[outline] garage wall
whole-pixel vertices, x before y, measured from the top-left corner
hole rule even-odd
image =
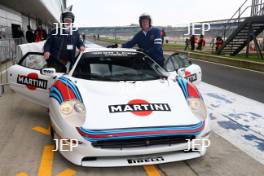
[[[0,34],[1,32],[0,36],[3,38],[11,38],[11,24],[17,24],[22,26],[22,15],[19,13],[13,10],[8,8],[1,5],[0,6]]]

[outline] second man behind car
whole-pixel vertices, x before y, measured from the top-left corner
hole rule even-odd
[[[69,11],[67,11],[61,14],[61,20],[63,24],[63,34],[59,33],[56,33],[56,31],[62,31],[59,29],[52,30],[44,46],[44,57],[47,61],[48,63],[48,67],[53,67],[55,68],[57,72],[66,72],[72,67],[75,62],[75,58],[76,48],[78,48],[81,52],[85,50],[85,48],[83,42],[80,38],[80,36],[79,32],[75,30],[73,32],[72,27],[72,23],[74,22],[74,18],[75,18],[73,13]]]
[[[139,17],[139,23],[142,30],[135,35],[132,39],[126,43],[118,47],[129,48],[131,48],[136,45],[141,49],[142,49],[144,53],[145,53],[158,63],[159,65],[163,66],[164,64],[164,59],[162,45],[161,31],[157,28],[152,27],[152,20],[149,14],[144,14]]]

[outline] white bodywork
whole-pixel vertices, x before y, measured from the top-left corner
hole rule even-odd
[[[199,140],[208,139],[209,130],[209,119],[204,116],[204,120],[199,119],[191,110],[187,100],[186,94],[175,78],[176,75],[165,80],[161,79],[150,81],[116,81],[118,82],[88,80],[72,77],[73,71],[83,54],[81,53],[75,65],[67,76],[59,73],[54,77],[41,74],[40,70],[36,70],[19,65],[15,65],[8,69],[8,78],[11,88],[33,102],[49,108],[49,114],[51,119],[51,123],[55,133],[55,138],[62,139],[73,139],[78,141],[78,146],[71,151],[59,151],[62,155],[74,164],[85,166],[100,167],[123,166],[131,166],[151,164],[157,164],[183,160],[199,157],[205,154],[206,148],[198,146],[199,151],[193,151],[185,152],[191,143],[185,141],[180,143],[170,144],[165,144],[123,148],[105,148],[94,146],[94,142],[99,142],[113,138],[125,140],[142,138],[148,135],[152,138],[171,135],[172,131],[179,133],[178,137],[189,134]],[[150,113],[142,116],[129,111],[120,113],[111,113],[110,107],[121,104],[132,105],[128,102],[139,99],[146,101],[149,108],[152,102],[154,107],[159,104],[167,104],[162,107],[162,111],[152,109]],[[72,113],[68,115],[62,114],[62,104],[70,102],[76,102],[76,101],[84,105],[85,109],[85,113],[78,113],[74,108]],[[111,51],[137,52],[132,49],[107,49],[98,46],[94,48],[87,48],[84,53],[98,51],[113,52]],[[195,65],[191,65],[188,69],[197,71],[201,71]],[[73,96],[69,94],[73,94],[77,98],[67,100],[64,98]],[[70,146],[65,146],[65,150],[70,148]],[[53,98],[60,94],[59,98]],[[60,91],[57,95],[55,91]],[[94,137],[86,137],[89,135]]]

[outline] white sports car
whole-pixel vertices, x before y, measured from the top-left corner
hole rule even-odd
[[[79,55],[75,64],[68,74],[58,73],[53,68],[46,68],[46,62],[43,58],[43,54],[38,52],[27,52],[17,64],[12,66],[8,69],[8,79],[11,89],[36,103],[49,108],[49,112],[54,139],[67,139],[63,141],[64,149],[59,151],[65,158],[76,165],[98,167],[129,166],[164,163],[195,158],[205,154],[204,141],[208,139],[210,131],[206,108],[201,95],[194,85],[178,75],[175,71],[170,73],[166,71],[145,54],[132,49],[111,49],[99,47],[93,48],[89,47]],[[74,145],[73,151],[69,151],[72,145]]]

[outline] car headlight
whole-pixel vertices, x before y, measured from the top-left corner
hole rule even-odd
[[[203,121],[204,120],[207,118],[207,114],[206,107],[204,101],[200,98],[188,98],[188,101],[187,99],[190,109],[191,107],[191,110],[196,117]]]
[[[84,113],[85,111],[85,105],[84,107],[83,103],[79,102],[76,102],[74,105],[74,110],[79,113]]]
[[[67,102],[62,103],[60,106],[60,112],[65,115],[68,115],[72,113],[73,109],[72,104],[71,103],[67,101]]]
[[[75,127],[79,127],[82,126],[85,121],[86,110],[84,104],[81,102],[77,100],[70,100],[65,102],[60,105],[60,111],[62,115],[62,118],[69,124]]]
[[[75,112],[80,113],[85,113],[85,108],[84,104],[79,101],[74,100],[72,101],[67,101],[61,104],[60,107],[60,112],[64,115],[69,115],[73,113],[74,111],[72,110],[75,110]]]

